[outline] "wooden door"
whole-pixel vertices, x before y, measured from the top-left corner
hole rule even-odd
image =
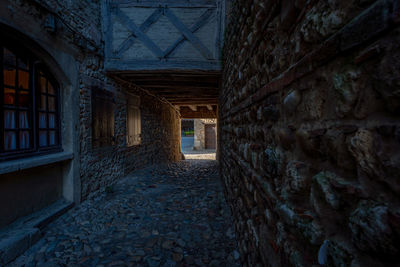
[[[216,124],[206,124],[205,127],[205,148],[208,149],[216,149]]]

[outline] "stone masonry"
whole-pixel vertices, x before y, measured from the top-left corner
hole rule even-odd
[[[205,125],[208,124],[217,124],[217,119],[195,119],[194,122],[194,149],[196,150],[200,150],[205,149]]]
[[[108,186],[131,171],[152,164],[174,161],[180,158],[179,140],[180,120],[178,111],[171,105],[135,86],[115,80],[104,71],[104,40],[102,32],[101,1],[93,0],[72,0],[68,1],[46,0],[18,0],[5,3],[7,11],[18,23],[21,17],[35,22],[26,23],[17,29],[23,33],[31,32],[44,39],[43,43],[53,49],[55,55],[67,55],[75,60],[75,65],[70,62],[56,62],[63,68],[77,68],[77,75],[73,71],[64,73],[67,78],[76,84],[79,95],[74,103],[79,105],[71,107],[62,107],[63,112],[72,112],[78,107],[79,125],[75,132],[79,132],[79,143],[73,150],[75,157],[79,159],[79,165],[81,200],[86,199],[88,195],[100,189],[104,190]],[[115,145],[106,148],[92,149],[91,92],[92,87],[101,88],[113,93],[115,102],[114,119]],[[130,147],[126,147],[126,104],[128,91],[139,96],[141,105],[142,141],[140,145]],[[49,19],[54,18],[54,29],[45,26]],[[63,128],[67,127],[66,122],[62,121]]]
[[[230,21],[225,38],[223,83],[219,101],[219,144],[221,173],[226,190],[226,195],[236,219],[235,223],[243,265],[251,266],[397,266],[400,245],[400,175],[400,90],[400,30],[399,26],[400,1],[304,1],[252,1],[238,0],[233,3]]]

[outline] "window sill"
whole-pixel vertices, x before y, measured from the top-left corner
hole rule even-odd
[[[61,153],[56,153],[39,156],[28,158],[13,160],[0,163],[0,175],[13,172],[22,170],[50,164],[54,163],[73,159],[73,153],[69,152],[59,152]]]

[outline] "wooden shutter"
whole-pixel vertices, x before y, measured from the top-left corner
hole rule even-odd
[[[93,148],[101,147],[110,146],[114,144],[114,97],[113,93],[103,90],[99,88],[93,88],[92,91],[92,144]]]
[[[141,124],[140,103],[140,98],[137,96],[128,96],[127,111],[127,145],[130,146],[136,145],[140,144],[141,140]]]

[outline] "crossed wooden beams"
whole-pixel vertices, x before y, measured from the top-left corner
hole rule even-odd
[[[117,19],[119,20],[121,24],[131,31],[131,35],[118,47],[118,49],[114,55],[118,58],[132,46],[137,38],[146,45],[154,55],[160,59],[166,59],[178,49],[185,40],[189,41],[201,54],[205,58],[209,60],[215,59],[209,49],[193,34],[206,24],[208,20],[214,12],[214,8],[209,8],[202,14],[197,22],[192,25],[190,29],[185,26],[173,12],[172,10],[166,7],[158,7],[139,27],[118,7],[114,7],[113,10]],[[164,51],[163,51],[145,34],[148,30],[162,15],[166,16],[169,20],[182,34],[173,44]]]

